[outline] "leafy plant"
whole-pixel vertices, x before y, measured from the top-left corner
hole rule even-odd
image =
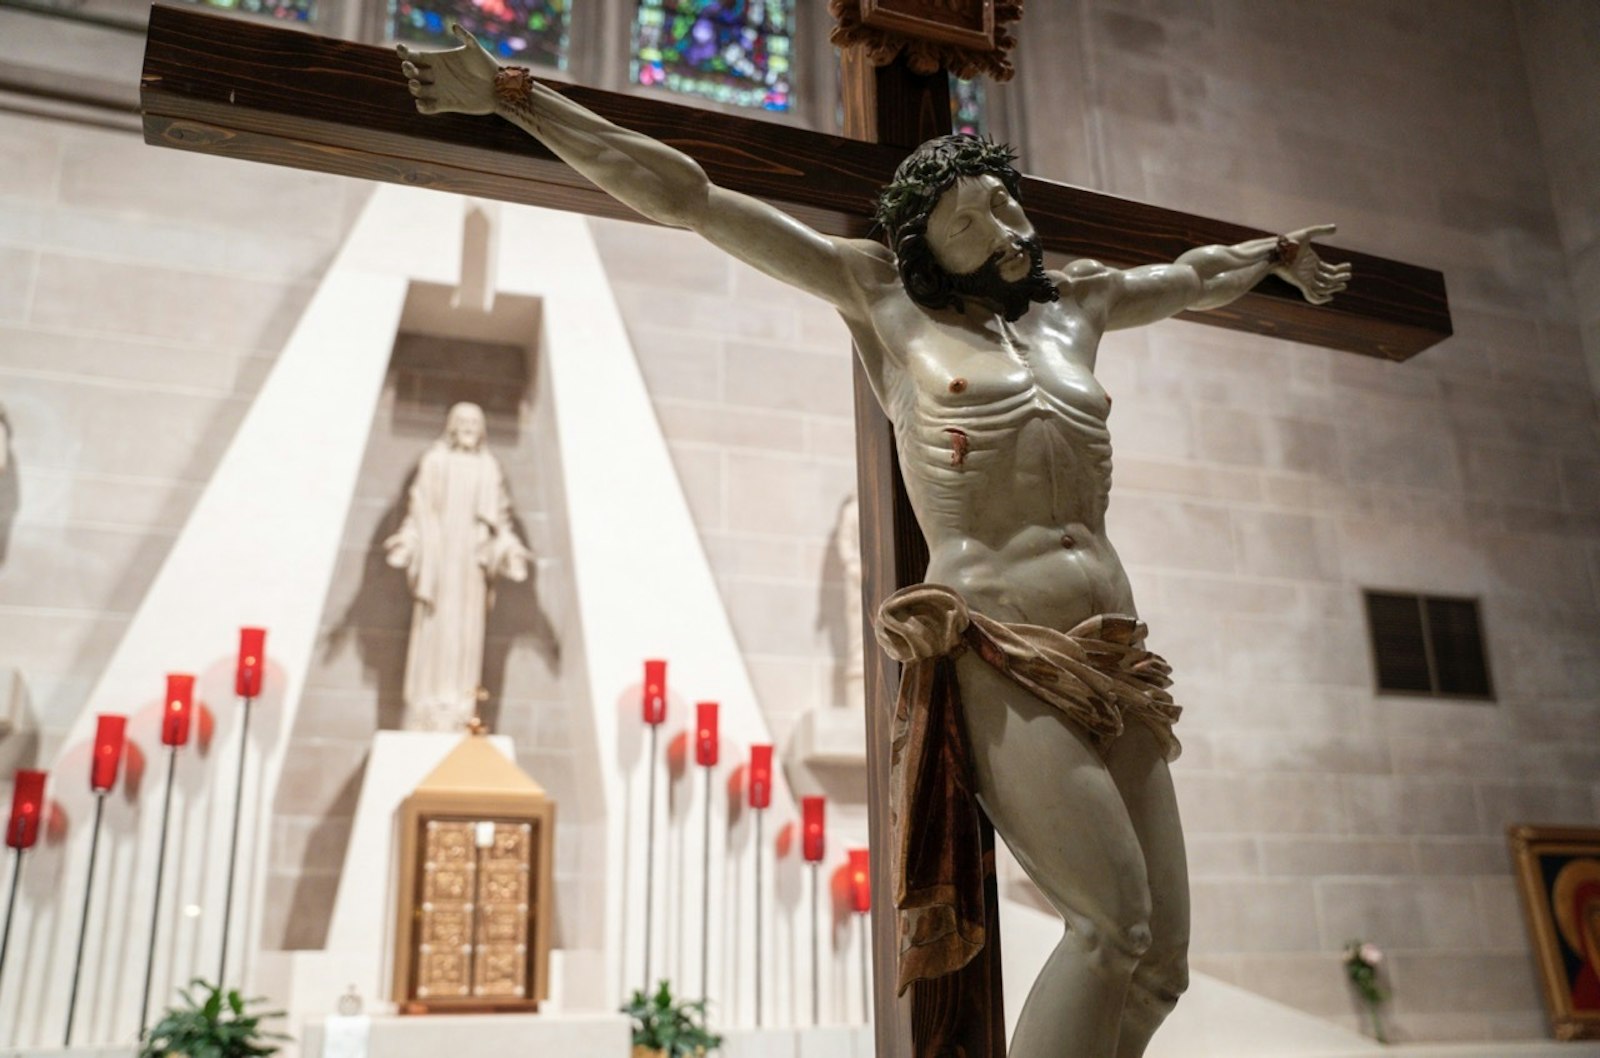
[[[276,1041],[289,1040],[287,1035],[262,1030],[261,1021],[284,1016],[281,1011],[250,1013],[246,1008],[265,1001],[258,998],[244,999],[237,990],[224,991],[196,977],[187,989],[178,990],[184,1005],[169,1008],[143,1039],[140,1058],[161,1058],[173,1054],[196,1058],[265,1058],[277,1051]],[[197,1002],[190,990],[202,991],[205,997]]]
[[[620,1009],[635,1022],[632,1041],[635,1046],[660,1051],[670,1058],[702,1055],[720,1046],[723,1037],[710,1032],[706,1025],[706,1000],[674,1002],[668,981],[662,979],[655,994],[649,997],[641,990],[634,991],[629,1003]]]
[[[1375,1039],[1379,1042],[1387,1042],[1379,1010],[1381,1004],[1387,1000],[1388,994],[1378,979],[1378,968],[1384,957],[1382,952],[1376,945],[1358,940],[1352,940],[1346,944],[1344,963],[1347,978],[1366,1006]]]

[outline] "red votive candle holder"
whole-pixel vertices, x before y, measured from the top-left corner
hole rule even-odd
[[[20,770],[15,773],[12,806],[6,834],[6,846],[19,850],[31,848],[36,842],[40,833],[44,802],[45,772],[36,770]]]
[[[262,628],[245,627],[240,629],[240,645],[236,673],[236,694],[240,697],[253,699],[261,694],[265,661],[264,649],[266,630]]]
[[[711,767],[717,765],[719,756],[718,717],[718,702],[699,702],[696,708],[697,715],[695,749],[696,764],[703,767]]]
[[[764,809],[770,806],[772,788],[772,758],[773,746],[769,744],[751,745],[751,753],[749,779],[749,806],[756,809]]]
[[[164,745],[171,747],[183,746],[188,742],[193,706],[193,693],[195,678],[192,674],[180,674],[174,673],[167,676],[167,690],[162,713],[161,740]]]
[[[110,790],[115,785],[124,750],[126,717],[114,714],[99,714],[90,775],[91,788],[98,793]]]
[[[852,910],[858,913],[868,913],[871,909],[871,884],[869,864],[869,850],[862,848],[848,850],[851,886]]]
[[[819,862],[824,858],[825,846],[825,798],[821,796],[807,796],[802,799],[802,848],[805,861],[813,863]]]
[[[644,665],[644,679],[642,695],[643,722],[653,726],[663,723],[666,717],[666,660],[645,660]]]

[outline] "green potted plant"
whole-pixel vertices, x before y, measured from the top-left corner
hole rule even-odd
[[[1381,1043],[1388,1043],[1381,1016],[1381,1006],[1389,997],[1379,978],[1379,968],[1385,956],[1376,945],[1358,940],[1347,942],[1344,957],[1344,966],[1348,980],[1366,1008],[1374,1038]]]
[[[635,991],[629,1003],[620,1009],[634,1020],[633,1058],[690,1058],[703,1055],[719,1047],[722,1041],[721,1036],[711,1033],[706,1025],[706,1000],[674,1002],[668,981],[662,980],[656,993],[648,998],[643,991]]]
[[[277,1042],[289,1039],[285,1034],[264,1031],[261,1027],[262,1020],[284,1016],[280,1011],[249,1013],[246,1008],[264,1001],[256,998],[244,999],[236,989],[227,992],[196,977],[188,989],[178,990],[184,1004],[169,1008],[143,1038],[140,1058],[167,1058],[180,1055],[189,1058],[265,1058],[278,1050]],[[190,991],[200,991],[203,997],[197,1002]]]

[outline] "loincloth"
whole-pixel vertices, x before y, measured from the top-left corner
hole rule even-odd
[[[1129,717],[1149,726],[1171,761],[1182,749],[1171,731],[1181,711],[1169,695],[1170,666],[1145,648],[1146,626],[1130,615],[1098,614],[1066,632],[1028,624],[1006,624],[969,610],[959,593],[940,585],[920,584],[895,592],[880,606],[876,636],[882,649],[903,665],[894,721],[891,755],[891,809],[892,867],[900,952],[897,987],[902,994],[912,981],[952,973],[970,961],[985,944],[984,879],[986,871],[980,851],[979,817],[954,662],[967,649],[1075,723],[1102,749],[1121,734]]]

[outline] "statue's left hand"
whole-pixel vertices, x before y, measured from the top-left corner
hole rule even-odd
[[[500,67],[492,55],[469,33],[458,24],[453,24],[450,31],[464,46],[444,51],[418,52],[398,44],[397,49],[411,94],[416,98],[417,109],[424,114],[452,113],[489,114],[495,110],[494,81]]]
[[[1322,260],[1311,246],[1312,239],[1334,233],[1337,227],[1333,225],[1317,225],[1289,233],[1280,240],[1283,257],[1273,272],[1301,290],[1307,301],[1318,305],[1327,303],[1333,296],[1347,287],[1351,274],[1351,267],[1348,263],[1330,264]]]

